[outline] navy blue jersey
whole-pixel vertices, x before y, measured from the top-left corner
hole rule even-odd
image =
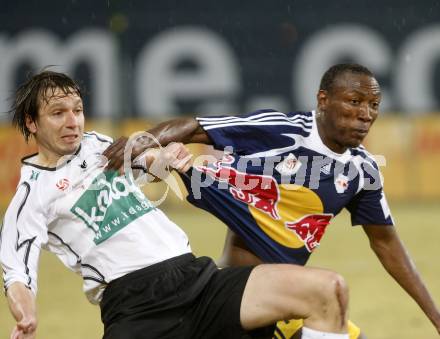
[[[279,262],[305,264],[311,253],[318,245],[331,219],[345,207],[349,210],[353,225],[392,225],[393,221],[383,191],[382,182],[378,166],[368,152],[362,147],[349,149],[342,154],[335,153],[324,145],[318,133],[314,112],[296,112],[284,114],[273,110],[262,110],[245,115],[198,118],[199,122],[211,139],[215,148],[226,151],[222,159],[210,165],[194,167],[189,175],[182,176],[189,192],[188,200],[193,204],[215,215],[243,239],[249,248],[265,262]]]

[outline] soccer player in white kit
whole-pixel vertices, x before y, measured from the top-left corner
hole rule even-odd
[[[271,337],[274,322],[282,319],[305,318],[302,338],[347,338],[346,319],[348,292],[343,278],[333,272],[285,264],[218,269],[210,258],[194,258],[186,234],[147,199],[133,181],[116,171],[105,171],[106,163],[101,154],[112,142],[111,138],[94,132],[84,133],[84,117],[81,91],[77,84],[65,74],[48,71],[44,71],[31,78],[17,90],[13,110],[13,121],[27,141],[32,135],[37,143],[38,153],[24,158],[18,188],[5,214],[0,241],[0,260],[4,273],[4,285],[12,314],[17,322],[10,336],[14,339],[35,338],[37,325],[35,296],[37,292],[37,267],[41,248],[52,252],[69,268],[83,277],[84,291],[89,301],[100,305],[105,339],[158,338],[240,338],[246,333],[256,338]],[[146,163],[150,164],[159,157],[165,157],[171,167],[183,170],[188,166],[186,149],[180,144],[173,144],[161,151],[153,151],[147,156]]]

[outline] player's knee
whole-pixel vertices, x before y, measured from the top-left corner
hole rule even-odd
[[[318,292],[316,300],[320,308],[324,304],[329,305],[333,305],[332,309],[333,308],[340,309],[341,313],[345,313],[347,309],[348,305],[348,287],[346,282],[344,278],[340,275],[336,273],[332,272],[322,272],[321,277],[319,281],[315,287]]]
[[[335,274],[336,276],[334,282],[335,286],[335,290],[337,302],[342,314],[344,314],[344,317],[347,310],[348,308],[349,290],[348,286],[345,280],[341,275],[337,274]]]

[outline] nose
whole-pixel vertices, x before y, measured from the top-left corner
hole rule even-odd
[[[360,106],[358,116],[359,119],[365,122],[371,122],[373,118],[371,112],[371,110],[368,104],[365,104]]]
[[[71,110],[67,112],[66,117],[66,123],[65,121],[66,127],[70,128],[74,128],[78,126],[78,116]]]

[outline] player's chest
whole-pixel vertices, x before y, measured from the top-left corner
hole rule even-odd
[[[101,158],[94,154],[90,154],[87,156],[78,156],[53,170],[48,170],[36,168],[32,168],[28,180],[32,185],[35,196],[39,201],[46,214],[54,218],[62,217],[69,213],[70,209],[81,196],[91,187],[93,182],[103,173],[104,165],[101,160]]]
[[[288,193],[288,191],[297,190],[300,186],[304,192],[308,192],[316,197],[323,206],[323,211],[336,215],[341,209],[345,207],[358,191],[359,187],[360,173],[358,168],[354,163],[350,162],[342,163],[332,158],[321,155],[298,151],[286,154],[276,159],[269,158],[261,159],[261,166],[249,166],[247,169],[250,176],[260,173],[265,177],[272,177],[274,182],[278,186],[279,196],[286,195],[295,196],[297,200],[304,200],[303,195]]]

